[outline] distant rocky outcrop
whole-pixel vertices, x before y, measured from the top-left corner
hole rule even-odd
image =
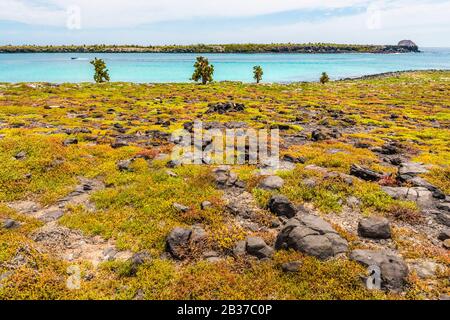
[[[401,40],[398,44],[398,46],[405,47],[418,47],[413,41],[409,40]]]
[[[397,48],[406,50],[408,52],[420,52],[417,44],[410,40],[402,40],[398,43]]]

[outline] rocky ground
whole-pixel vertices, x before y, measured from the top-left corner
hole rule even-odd
[[[206,86],[187,84],[25,84],[0,84],[0,298],[75,299],[99,298],[136,299],[449,299],[450,202],[450,72],[412,72],[365,79],[334,82],[323,85],[314,83],[250,85],[235,83],[216,83]],[[170,151],[181,142],[171,139],[172,132],[182,128],[192,132],[194,120],[202,120],[207,129],[279,128],[281,161],[278,167],[267,161],[254,165],[215,165],[205,158],[203,165],[186,165],[170,159]],[[80,289],[71,289],[66,286],[75,265],[80,271]],[[212,142],[206,139],[198,149],[204,149]]]

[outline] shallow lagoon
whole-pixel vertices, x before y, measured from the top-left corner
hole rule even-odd
[[[422,53],[394,54],[214,54],[204,54],[215,67],[214,79],[219,81],[226,80],[249,82],[253,81],[252,76],[253,65],[261,65],[264,70],[263,82],[316,81],[325,70],[333,80],[348,77],[354,77],[385,72],[407,70],[436,69],[450,69],[450,48],[422,48]],[[18,54],[0,54],[0,82],[32,82],[36,81],[57,82],[79,82],[92,81],[93,71],[89,61],[95,57],[101,58],[105,60],[109,69],[112,81],[147,82],[187,82],[192,74],[195,57],[200,54],[150,53],[102,53],[98,54],[88,53],[23,53]]]

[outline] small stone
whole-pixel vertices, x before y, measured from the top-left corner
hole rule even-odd
[[[353,145],[357,148],[366,149],[370,147],[371,145],[368,143],[360,141],[358,141]]]
[[[448,227],[450,227],[450,214],[449,212],[439,211],[438,212],[436,215],[436,218],[438,222]]]
[[[307,178],[303,180],[302,181],[302,185],[303,185],[309,188],[314,188],[317,184],[316,180],[312,178]]]
[[[166,172],[169,176],[174,177],[178,177],[178,175],[174,172],[170,170],[166,170]]]
[[[238,241],[233,249],[233,255],[237,257],[240,256],[242,256],[246,254],[246,241],[242,240],[240,241]]]
[[[450,203],[448,202],[444,202],[446,203],[439,203],[437,204],[437,208],[444,211],[450,212]]]
[[[93,280],[95,276],[93,275],[95,274],[90,273],[86,274],[83,278],[85,281],[89,281]]]
[[[380,173],[370,169],[362,167],[358,165],[354,164],[352,164],[350,170],[350,174],[357,177],[367,181],[377,181],[381,179],[383,175]]]
[[[171,160],[167,162],[166,165],[167,168],[174,168],[181,165],[181,162],[178,160]]]
[[[270,258],[273,254],[273,249],[266,244],[264,240],[260,237],[254,237],[252,236],[247,238],[246,245],[246,251],[251,255],[255,256],[259,259],[263,259]]]
[[[331,138],[330,137],[327,132],[325,132],[320,129],[315,129],[317,130],[312,131],[311,136],[311,140],[314,141],[320,141],[325,140],[329,138]]]
[[[108,261],[112,261],[116,255],[117,254],[117,250],[115,248],[111,247],[106,249],[105,249],[103,253],[104,256],[104,260]]]
[[[246,186],[245,182],[241,180],[237,180],[234,184],[235,187],[238,188],[244,189]]]
[[[284,161],[294,163],[300,163],[304,164],[306,161],[306,159],[302,157],[296,157],[289,155],[285,155],[282,157],[282,161]]]
[[[134,159],[130,159],[128,160],[122,160],[117,163],[117,167],[119,171],[124,171],[133,172],[134,170],[131,166],[134,161]]]
[[[439,234],[438,239],[442,241],[444,241],[448,239],[450,239],[450,229],[447,229],[443,231]]]
[[[46,213],[39,218],[42,221],[46,222],[46,223],[57,220],[63,216],[64,215],[64,211],[62,210],[56,209],[58,210],[53,210]]]
[[[138,269],[138,267],[145,263],[149,262],[151,259],[151,255],[146,251],[140,251],[142,252],[135,253],[129,260],[131,266],[130,267],[130,274],[128,275],[134,275],[137,273]]]
[[[115,149],[123,147],[128,146],[128,143],[126,141],[120,140],[116,140],[115,142],[111,143],[111,147],[114,149]]]
[[[358,227],[358,234],[363,237],[375,239],[387,239],[391,237],[391,230],[389,222],[386,218],[380,217],[371,217],[369,218],[365,218],[360,221]]]
[[[133,296],[133,300],[138,301],[144,300],[145,296],[144,291],[142,289],[138,289],[134,297]]]
[[[7,229],[11,229],[19,227],[20,225],[19,223],[12,219],[6,219],[3,223],[3,228]]]
[[[361,203],[359,199],[357,197],[353,196],[349,196],[346,201],[347,205],[350,207],[354,208],[358,207]]]
[[[343,177],[343,180],[346,184],[351,186],[352,184],[353,186],[353,178],[349,176],[345,176],[347,177]]]
[[[200,206],[202,210],[206,210],[206,209],[211,207],[212,205],[213,204],[209,201],[203,201]]]
[[[233,172],[231,172],[229,166],[223,165],[218,167],[213,170],[213,174],[217,187],[221,189],[228,188],[235,186],[240,187],[245,186],[245,184],[240,184],[238,185],[239,182],[237,174]]]
[[[291,261],[293,262],[289,262],[283,263],[281,267],[283,272],[288,273],[294,273],[299,271],[302,265],[303,264],[299,261]]]
[[[269,190],[276,190],[280,189],[284,185],[284,181],[281,177],[275,176],[269,176],[265,178],[259,183],[259,188]]]
[[[76,144],[78,144],[78,140],[74,138],[70,138],[68,139],[67,139],[63,141],[63,145],[66,146]]]
[[[446,249],[450,249],[450,239],[447,239],[443,241],[443,245]]]
[[[26,156],[27,155],[25,151],[22,151],[18,153],[13,157],[17,160],[23,160]]]
[[[190,210],[190,208],[184,205],[177,203],[173,203],[173,207],[178,211],[182,212],[186,212]]]

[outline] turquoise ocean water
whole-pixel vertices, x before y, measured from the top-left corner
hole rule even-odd
[[[224,80],[251,82],[253,65],[262,65],[264,72],[263,82],[272,82],[316,81],[325,70],[333,80],[348,77],[354,77],[392,71],[424,69],[450,69],[450,48],[422,48],[422,53],[394,54],[241,54],[204,54],[215,67],[214,79],[219,81]],[[27,54],[0,54],[0,82],[35,82],[40,81],[61,83],[62,82],[83,82],[92,81],[93,67],[88,63],[95,57],[104,59],[110,71],[111,81],[150,82],[187,82],[192,74],[194,61],[197,54],[122,53],[100,54],[66,53],[31,53]]]

